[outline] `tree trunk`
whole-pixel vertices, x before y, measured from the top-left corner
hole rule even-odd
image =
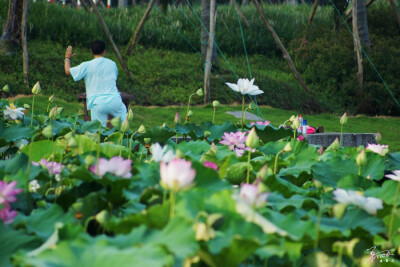
[[[23,0],[10,0],[9,3],[8,19],[4,27],[2,36],[0,40],[0,53],[5,54],[13,54],[17,48],[21,45],[21,26],[23,10]]]
[[[128,76],[132,81],[135,81],[133,74],[130,72],[117,47],[114,42],[107,26],[105,22],[102,17],[93,1],[94,0],[89,0],[90,3],[107,37],[107,38],[111,45],[114,52],[117,56],[117,57],[120,62],[122,67]]]
[[[370,45],[369,33],[368,29],[367,18],[367,12],[365,0],[353,0],[356,2],[357,8],[357,20],[356,18],[357,24],[357,28],[359,40],[362,46],[366,47],[367,49]],[[354,4],[353,7],[354,9]],[[354,17],[354,12],[353,15]]]
[[[205,104],[210,101],[210,76],[212,64],[211,60],[213,48],[214,46],[215,28],[216,18],[216,0],[211,0],[210,3],[210,33],[209,37],[208,44],[206,59],[206,63],[204,78],[204,104]]]
[[[257,10],[260,15],[262,20],[272,35],[277,45],[280,49],[282,51],[283,55],[287,62],[296,79],[298,80],[301,85],[308,94],[310,94],[310,90],[309,89],[302,79],[295,66],[289,54],[280,40],[279,36],[276,33],[264,15],[261,9],[256,0],[252,0]]]
[[[142,18],[135,31],[134,35],[131,40],[127,50],[127,55],[130,56],[135,45],[139,34],[147,18],[151,11],[154,4],[155,0],[150,0],[150,1],[144,14]]]
[[[396,19],[400,27],[400,15],[398,9],[394,0],[390,0],[391,5],[395,14]]]
[[[159,5],[158,5],[161,11],[164,11],[162,12],[166,13],[168,6],[169,0],[158,0]]]
[[[235,0],[230,0],[231,5],[232,5],[236,8],[239,15],[245,25],[249,28],[250,28],[250,24],[249,23],[240,9],[236,4]]]
[[[29,58],[27,40],[27,22],[28,6],[29,0],[23,0],[23,10],[21,24],[21,35],[22,39],[23,57],[23,64],[24,82],[27,87],[29,87]]]
[[[315,0],[314,3],[312,11],[309,19],[308,22],[306,30],[301,47],[304,45],[307,39],[309,32],[311,28],[312,23],[315,13],[317,9],[319,0]]]
[[[363,74],[362,55],[361,51],[360,40],[358,30],[358,15],[359,13],[357,11],[359,7],[358,8],[359,1],[357,0],[353,0],[353,10],[352,14],[353,18],[352,27],[353,27],[354,45],[356,53],[357,58],[358,72],[357,74],[359,86],[359,93],[360,95],[363,84]],[[365,3],[364,6],[365,8]]]
[[[208,43],[210,26],[210,0],[201,0],[201,20],[204,26],[201,30],[201,47],[202,63],[204,66],[204,59],[206,58],[207,54]],[[218,59],[217,54],[216,47],[214,44],[213,48],[211,60],[211,63],[215,65],[218,64]]]
[[[338,32],[341,24],[341,21],[340,16],[342,16],[348,6],[348,1],[346,0],[332,0],[335,6],[333,9],[334,25],[334,30]]]

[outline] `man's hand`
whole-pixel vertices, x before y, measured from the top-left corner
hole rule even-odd
[[[68,46],[66,50],[65,57],[66,58],[72,59],[73,56],[75,56],[75,54],[72,54],[72,46]]]

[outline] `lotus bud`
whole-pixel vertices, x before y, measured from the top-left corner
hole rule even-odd
[[[42,131],[42,135],[46,137],[47,138],[51,138],[53,135],[52,130],[52,126],[50,125],[46,126]]]
[[[163,128],[167,127],[167,126],[166,122],[164,122],[161,127]]]
[[[376,133],[376,134],[375,138],[378,143],[382,140],[382,137],[379,131]]]
[[[189,110],[188,114],[188,118],[189,117],[193,116],[193,114],[192,110]]]
[[[177,124],[181,122],[181,118],[178,112],[177,112],[174,119],[174,123]]]
[[[143,139],[145,143],[145,144],[149,144],[151,140],[151,138],[145,138]]]
[[[252,103],[249,103],[248,109],[251,110],[257,109],[255,108],[257,107],[256,104],[254,102],[250,102]]]
[[[211,132],[209,131],[204,131],[204,137],[206,138],[211,135]]]
[[[365,165],[367,161],[366,159],[366,155],[365,150],[364,148],[356,158],[357,165],[360,166]]]
[[[80,108],[78,111],[78,117],[81,116],[85,115],[84,110],[83,112]]]
[[[322,188],[323,184],[319,181],[315,179],[313,181],[316,188],[318,189]]]
[[[293,122],[294,121],[296,117],[293,115],[292,115],[289,120],[291,122]]]
[[[129,128],[129,125],[128,116],[123,122],[121,126],[121,128],[122,132],[126,132]]]
[[[293,126],[292,126],[294,130],[297,130],[298,129],[300,125],[299,126],[300,123],[299,118],[296,116],[293,121]]]
[[[140,126],[137,131],[137,133],[141,133],[142,134],[146,133],[146,130],[144,125],[143,124],[141,125]]]
[[[333,208],[332,206],[334,216],[338,219],[341,219],[342,218],[347,206],[347,204],[343,203],[339,203],[334,205],[333,204]]]
[[[109,216],[109,214],[107,210],[103,210],[101,211],[97,214],[95,215],[95,219],[100,225],[104,225],[108,220]]]
[[[332,144],[326,149],[329,150],[338,150],[340,149],[340,145],[339,140],[337,137]]]
[[[220,106],[220,102],[216,100],[215,99],[212,103],[213,107],[216,108]]]
[[[344,113],[340,119],[340,125],[342,125],[342,126],[346,124],[347,124],[347,113]]]
[[[257,175],[257,179],[261,179],[261,180],[265,179],[268,175],[268,165],[264,165],[258,172]]]
[[[57,115],[61,115],[64,109],[64,107],[58,107],[57,110]]]
[[[196,95],[200,97],[204,95],[203,91],[204,90],[200,88],[200,90],[199,88],[196,92]]]
[[[29,104],[25,104],[22,106],[26,109],[29,109],[30,107],[30,105]]]
[[[6,85],[2,88],[3,93],[4,92],[9,92],[9,85],[8,84]]]
[[[51,104],[53,102],[55,98],[55,94],[53,93],[49,98],[48,100]]]
[[[85,158],[85,163],[88,167],[89,166],[95,163],[96,161],[96,157],[95,157],[92,155],[87,155]]]
[[[111,121],[111,125],[116,128],[119,128],[121,124],[121,118],[119,117],[114,117]]]
[[[246,140],[246,146],[251,148],[253,149],[258,147],[259,145],[259,137],[258,137],[256,132],[255,127],[253,127],[250,132]]]
[[[290,143],[288,142],[283,149],[283,152],[288,152],[292,151],[292,148]]]
[[[56,118],[57,112],[57,106],[56,106],[52,108],[49,113],[49,117],[52,121],[53,120]]]
[[[68,141],[68,146],[71,147],[77,147],[78,145],[78,144],[75,138],[73,137],[71,137]]]
[[[36,95],[40,93],[41,91],[41,87],[39,81],[33,86],[32,91],[32,93]]]
[[[133,113],[132,109],[129,109],[127,117],[129,121],[132,121],[133,119],[134,114]]]
[[[210,238],[209,232],[205,223],[201,222],[200,223],[196,223],[194,227],[195,229],[194,228],[196,235],[196,240],[200,241],[202,240],[206,241],[210,240],[211,236]]]

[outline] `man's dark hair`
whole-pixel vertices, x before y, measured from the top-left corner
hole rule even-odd
[[[91,47],[92,52],[94,55],[98,55],[102,54],[105,49],[106,49],[105,44],[106,43],[100,40],[95,40],[97,41],[92,42]]]

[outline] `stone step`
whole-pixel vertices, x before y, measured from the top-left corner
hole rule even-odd
[[[377,144],[376,138],[376,134],[372,133],[343,133],[343,144],[342,142],[343,147],[357,147],[362,145],[366,147],[368,143],[369,144]],[[305,138],[309,144],[325,146],[329,146],[337,137],[340,141],[340,133],[316,133],[314,134],[305,135]]]

